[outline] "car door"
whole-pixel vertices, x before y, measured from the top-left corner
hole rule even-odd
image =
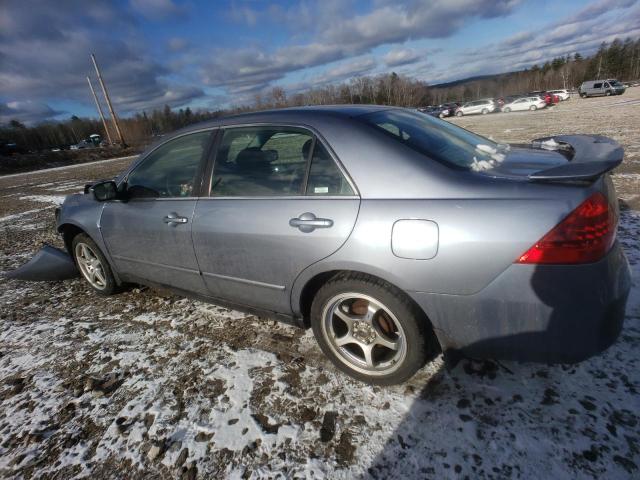
[[[600,95],[603,94],[603,86],[602,82],[598,82],[600,83],[594,83],[590,90],[590,94]]]
[[[231,302],[283,313],[291,313],[290,294],[294,280],[302,270],[338,250],[350,234],[355,223],[360,201],[355,188],[326,146],[315,134],[304,128],[267,125],[263,126],[226,128],[221,135],[213,167],[210,198],[199,199],[194,218],[193,239],[197,258],[204,281],[211,295]]]
[[[112,201],[105,203],[100,220],[100,227],[105,243],[118,271],[123,278],[135,281],[147,281],[202,294],[207,292],[199,272],[192,241],[192,222],[198,195],[201,187],[202,173],[213,131],[207,130],[179,136],[161,145],[150,153],[127,174],[121,186],[124,190],[126,201]]]
[[[472,114],[477,113],[478,109],[477,102],[470,102],[465,109],[465,114]]]

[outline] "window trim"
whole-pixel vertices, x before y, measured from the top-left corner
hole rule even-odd
[[[203,174],[207,176],[203,182],[206,187],[202,189],[200,199],[226,200],[277,199],[347,199],[360,198],[360,194],[355,183],[338,157],[328,143],[316,129],[308,125],[300,123],[276,122],[253,122],[249,123],[220,125],[216,134],[216,138],[209,157],[207,168]],[[309,132],[313,140],[313,144],[307,159],[307,169],[303,183],[304,188],[303,192],[306,192],[306,187],[310,170],[311,161],[315,146],[318,141],[326,150],[352,189],[354,195],[336,196],[315,196],[302,194],[296,195],[242,196],[212,196],[212,180],[219,147],[225,131],[238,128],[251,128],[253,127],[292,128],[305,130]]]
[[[152,149],[142,154],[116,181],[118,189],[123,185],[127,183],[129,176],[145,162],[150,156],[160,148],[177,139],[191,135],[205,132],[209,132],[209,137],[201,155],[194,185],[194,194],[188,197],[142,197],[129,199],[128,201],[179,201],[193,200],[201,197],[204,191],[204,177],[211,153],[219,133],[220,127],[208,127],[182,133],[168,138],[152,147]]]

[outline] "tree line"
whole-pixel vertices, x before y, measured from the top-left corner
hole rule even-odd
[[[265,93],[257,93],[250,104],[224,110],[210,111],[202,110],[192,111],[189,107],[173,111],[169,106],[149,112],[144,111],[120,120],[126,141],[130,144],[146,144],[155,136],[161,135],[191,124],[229,114],[272,108],[322,104],[374,104],[416,107],[453,101],[462,102],[480,98],[497,97],[539,90],[566,88],[577,88],[584,80],[611,78],[627,81],[640,78],[640,39],[627,38],[623,41],[617,39],[609,44],[603,43],[595,54],[585,58],[578,53],[554,58],[541,65],[534,65],[526,70],[464,80],[447,84],[430,86],[425,82],[393,72],[374,76],[360,76],[341,83],[328,85],[288,94],[283,88],[277,86]],[[34,151],[66,146],[77,143],[95,132],[106,138],[102,124],[98,119],[73,117],[65,121],[45,122],[29,128],[17,120],[11,120],[8,124],[0,126],[0,144],[16,143],[20,150]],[[116,139],[114,131],[111,138]]]

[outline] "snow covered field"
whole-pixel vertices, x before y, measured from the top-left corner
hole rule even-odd
[[[607,352],[578,365],[549,365],[464,361],[448,373],[439,357],[405,385],[391,388],[368,387],[337,372],[322,355],[310,332],[149,289],[134,289],[111,298],[96,297],[79,279],[51,285],[0,280],[0,476],[6,478],[494,478],[613,479],[636,478],[640,475],[640,222],[640,160],[633,147],[619,175],[613,176],[623,205],[619,235],[633,269],[634,283],[622,336]],[[53,207],[64,195],[81,190],[85,180],[108,177],[122,168],[120,161],[0,180],[0,273],[25,262],[43,241],[58,243],[53,227]],[[461,119],[483,125],[475,130],[501,139],[500,116]],[[538,115],[512,115],[509,124],[518,135]],[[629,125],[611,126],[617,117],[612,115],[607,127],[627,132]],[[633,135],[624,133],[622,144],[638,137],[638,122]],[[543,125],[529,137],[547,135],[548,124]],[[575,130],[601,133],[588,123]]]

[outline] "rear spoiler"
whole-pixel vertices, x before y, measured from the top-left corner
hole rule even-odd
[[[624,150],[617,142],[607,137],[599,135],[559,135],[557,136],[540,138],[532,141],[531,147],[541,149],[557,151],[569,159],[569,163],[535,172],[529,175],[529,179],[535,181],[593,180],[621,164],[623,160]]]

